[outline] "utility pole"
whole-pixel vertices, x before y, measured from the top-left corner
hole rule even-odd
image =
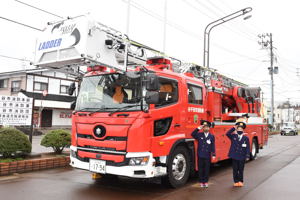
[[[128,0],[127,3],[127,11],[126,26],[126,34],[129,35],[130,21],[130,12],[131,4],[131,0]]]
[[[262,34],[258,35],[260,41],[258,41],[259,45],[261,45],[263,49],[269,49],[270,51],[270,67],[268,67],[269,73],[271,77],[271,112],[270,123],[273,130],[274,124],[274,81],[273,76],[274,74],[278,74],[278,67],[273,67],[274,56],[273,49],[274,48],[273,45],[272,33],[265,33],[267,34]]]
[[[289,102],[290,98],[288,98],[288,122],[290,122],[290,100]]]
[[[165,55],[166,47],[166,40],[167,24],[167,4],[168,4],[167,0],[165,0],[164,3],[164,13],[163,28],[163,51]]]

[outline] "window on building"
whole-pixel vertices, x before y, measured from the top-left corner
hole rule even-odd
[[[11,92],[19,92],[21,88],[21,81],[12,81],[11,84]]]
[[[63,85],[61,85],[60,88],[60,93],[63,94],[68,94],[68,92],[69,86]]]
[[[39,91],[41,91],[48,90],[48,84],[46,83],[38,82],[34,82],[34,90]]]
[[[8,86],[8,79],[1,79],[0,82],[0,88],[7,88]]]
[[[202,105],[203,103],[203,95],[202,88],[198,86],[193,86],[195,85],[188,84],[188,102],[191,104],[195,104]]]

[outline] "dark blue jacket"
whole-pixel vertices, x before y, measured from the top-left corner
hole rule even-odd
[[[238,160],[246,160],[246,158],[250,156],[250,148],[249,139],[247,136],[243,135],[240,141],[238,135],[239,134],[233,134],[233,133],[235,130],[234,126],[233,128],[232,128],[226,133],[227,137],[231,140],[231,144],[228,156],[233,159]]]
[[[210,132],[207,137],[206,139],[204,132],[199,132],[199,130],[197,127],[192,133],[192,137],[195,138],[198,142],[198,157],[205,158],[210,158],[211,156],[215,156],[215,137]]]

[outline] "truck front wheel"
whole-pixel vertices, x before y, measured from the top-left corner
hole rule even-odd
[[[167,176],[163,177],[162,178],[162,182],[169,187],[176,188],[181,186],[185,184],[187,181],[189,177],[190,173],[190,156],[188,155],[188,151],[185,147],[181,146],[179,146],[172,152],[168,159],[167,168]]]
[[[256,158],[258,151],[258,144],[257,139],[254,138],[252,141],[252,148],[250,154],[250,160],[254,160]]]

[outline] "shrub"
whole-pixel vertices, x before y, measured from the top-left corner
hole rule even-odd
[[[22,132],[16,129],[12,128],[0,128],[0,154],[5,158],[14,157],[26,154],[26,153],[30,153],[32,147],[30,142],[27,136]]]
[[[60,129],[56,129],[58,130],[52,130],[45,135],[42,139],[41,141],[41,145],[47,147],[52,147],[55,153],[61,154],[63,150],[65,147],[69,147],[71,143],[71,135],[68,131]]]

